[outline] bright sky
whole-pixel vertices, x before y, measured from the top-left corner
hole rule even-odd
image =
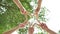
[[[47,24],[50,29],[56,32],[58,32],[60,29],[60,3],[59,5],[60,1],[60,0],[43,0],[42,5],[43,6],[47,7],[46,8],[50,10],[50,12],[48,16],[46,16],[50,19],[49,20]]]
[[[48,9],[50,10],[49,15],[47,15],[47,18],[50,20],[46,23],[49,28],[54,31],[57,32],[60,30],[60,3],[59,5],[60,1],[60,0],[43,0],[42,2],[42,6],[44,6]],[[13,34],[18,34],[16,32]]]

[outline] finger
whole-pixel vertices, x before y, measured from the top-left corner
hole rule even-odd
[[[24,27],[25,25],[24,24],[20,24],[19,27]]]
[[[33,27],[37,24],[35,23],[31,26]]]
[[[48,26],[44,23],[43,23],[46,28]]]
[[[32,25],[32,23],[30,23],[29,26],[30,28]]]
[[[36,24],[39,26],[40,26],[40,24]]]
[[[42,22],[42,26],[45,26],[47,24],[43,23]]]
[[[27,24],[28,22],[28,20],[26,20],[22,23]]]
[[[42,27],[42,23],[38,24],[37,25],[41,27]]]
[[[29,22],[27,22],[27,25],[31,23]]]
[[[41,24],[39,20],[37,18],[38,23]]]

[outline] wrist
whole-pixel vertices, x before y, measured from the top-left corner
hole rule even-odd
[[[48,31],[47,32],[51,29],[48,28],[44,30]]]
[[[45,30],[48,32],[52,31],[48,28],[48,29]]]
[[[32,34],[34,33],[30,33],[28,34]]]
[[[33,34],[33,32],[29,32],[29,34]]]
[[[20,28],[18,24],[17,28],[19,29]]]

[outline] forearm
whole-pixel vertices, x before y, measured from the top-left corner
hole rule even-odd
[[[38,5],[35,11],[37,13],[38,13],[41,7],[42,0],[38,0]]]
[[[53,31],[49,29],[45,30],[50,34],[58,34]]]
[[[29,31],[28,34],[34,34],[32,32],[30,33]]]
[[[16,30],[19,29],[19,26],[16,26],[16,27],[8,31],[2,33],[5,34],[10,34]]]
[[[18,7],[22,12],[24,9],[21,3],[21,2],[18,1],[20,0],[13,0],[13,1]]]
[[[30,33],[28,34],[32,34],[34,33]]]

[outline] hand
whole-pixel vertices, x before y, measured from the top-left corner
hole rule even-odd
[[[28,20],[26,19],[23,23],[19,24],[20,29],[21,28],[25,27],[26,24],[28,24]],[[27,17],[26,16],[26,18],[27,18]]]
[[[29,34],[33,34],[34,30],[34,26],[35,24],[31,26],[30,26],[28,30],[28,32]]]
[[[20,25],[19,23],[19,28],[22,28],[26,26],[24,25],[26,24],[22,23]]]
[[[47,30],[48,30],[48,29],[47,25],[43,23],[39,23],[38,26],[40,26],[42,29]]]
[[[34,30],[34,28],[33,27],[29,27],[28,32],[29,30],[29,34],[33,34]]]
[[[24,10],[24,8],[22,12],[21,10],[21,14],[26,15],[27,15],[27,11]]]

